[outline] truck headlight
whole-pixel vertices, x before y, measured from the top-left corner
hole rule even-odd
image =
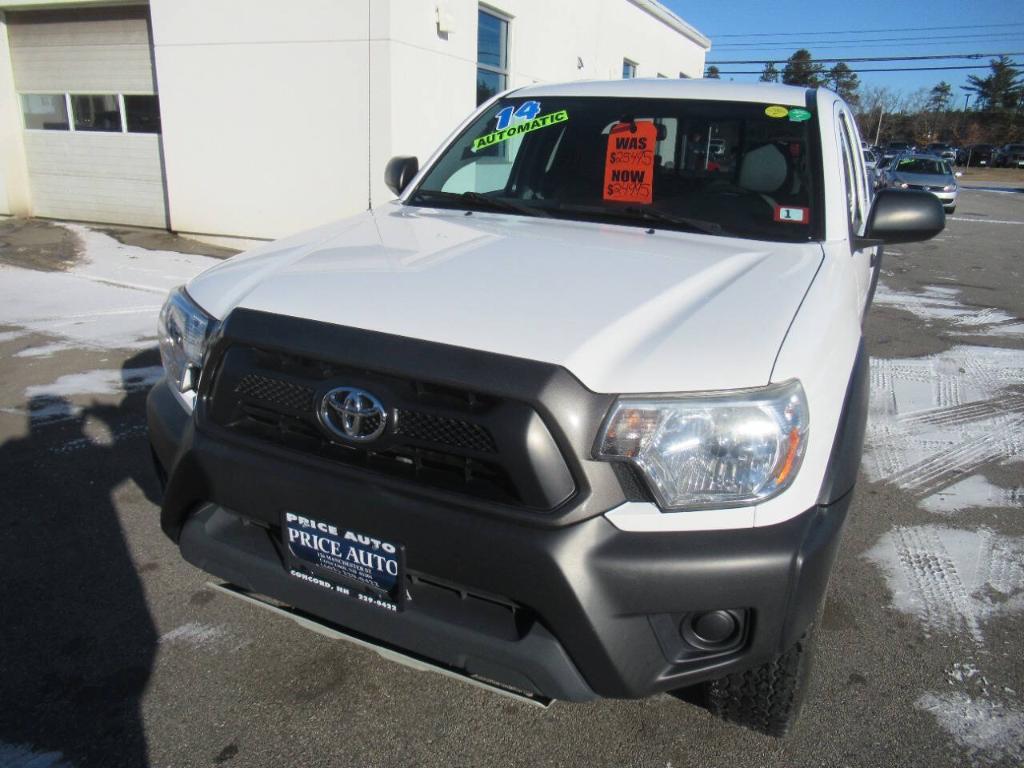
[[[180,394],[186,406],[192,406],[208,339],[215,325],[214,320],[189,297],[182,286],[171,291],[159,315],[158,329],[161,360],[167,377]]]
[[[675,509],[754,505],[787,489],[799,471],[806,446],[809,416],[805,394],[798,380],[758,389],[695,395],[632,397],[619,398],[606,418],[594,450],[599,460],[629,462],[640,469],[661,509]]]

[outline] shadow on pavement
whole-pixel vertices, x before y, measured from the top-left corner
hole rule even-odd
[[[0,444],[0,615],[0,742],[40,753],[59,752],[74,766],[146,766],[149,762],[139,703],[153,667],[157,643],[156,630],[113,502],[113,492],[127,480],[136,482],[152,501],[158,492],[144,441],[144,391],[129,392],[119,405],[93,404],[68,420],[32,424],[28,435]],[[123,363],[122,377],[132,369],[159,364],[155,350],[141,353]],[[99,422],[115,439],[100,444],[86,433],[86,424]]]

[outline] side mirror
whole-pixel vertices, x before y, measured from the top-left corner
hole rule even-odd
[[[942,204],[937,197],[925,191],[884,189],[878,192],[869,213],[863,239],[893,244],[927,240],[941,232],[944,228],[946,219]]]
[[[419,171],[418,158],[411,156],[396,156],[389,160],[385,169],[385,183],[396,195],[400,195]]]
[[[954,174],[956,178],[961,178],[963,175],[963,173],[958,171]]]

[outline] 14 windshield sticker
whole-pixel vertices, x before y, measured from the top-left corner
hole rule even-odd
[[[474,139],[472,146],[474,152],[528,132],[558,124],[568,120],[569,116],[566,110],[540,115],[541,104],[533,99],[523,103],[517,108],[511,105],[503,108],[495,115],[496,125],[494,131]]]

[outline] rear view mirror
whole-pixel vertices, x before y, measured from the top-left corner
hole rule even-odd
[[[385,183],[396,195],[400,195],[416,175],[419,169],[417,158],[412,156],[397,156],[389,160],[385,169]]]
[[[897,190],[888,189],[878,192],[868,216],[864,239],[880,241],[889,244],[903,243],[927,240],[943,230],[946,218],[942,205],[938,198],[928,192],[909,190]]]

